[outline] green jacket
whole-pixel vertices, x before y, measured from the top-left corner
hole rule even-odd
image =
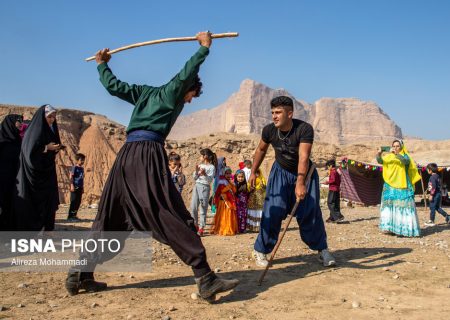
[[[192,86],[196,75],[198,74],[200,66],[204,61],[209,53],[209,48],[201,46],[197,52],[189,59],[181,71],[166,84],[159,87],[153,87],[145,85],[130,85],[117,79],[105,62],[97,66],[100,76],[100,80],[103,85],[110,94],[128,102],[135,106],[127,129],[127,133],[136,130],[149,130],[157,132],[166,138],[184,106],[184,97],[188,89]]]

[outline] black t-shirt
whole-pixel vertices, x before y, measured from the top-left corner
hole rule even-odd
[[[313,143],[314,139],[314,131],[312,126],[308,123],[298,119],[293,119],[293,126],[291,130],[285,132],[277,129],[273,123],[265,126],[262,132],[262,139],[266,144],[271,144],[275,151],[275,158],[282,168],[296,174],[298,170],[299,154],[299,143]]]

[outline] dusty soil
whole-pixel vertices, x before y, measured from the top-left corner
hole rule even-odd
[[[347,207],[342,210],[348,222],[342,224],[327,224],[329,246],[339,262],[336,268],[325,268],[318,263],[316,253],[311,251],[300,241],[297,226],[293,223],[278,253],[275,264],[260,287],[256,283],[261,271],[255,267],[250,254],[256,234],[252,233],[229,237],[207,236],[203,238],[212,268],[220,268],[219,274],[225,278],[240,278],[241,284],[233,293],[221,295],[214,305],[190,298],[196,289],[190,268],[181,263],[170,249],[160,244],[154,243],[155,255],[152,273],[109,273],[97,274],[97,279],[108,282],[109,290],[100,293],[84,294],[68,297],[64,287],[65,273],[0,273],[0,319],[165,319],[242,319],[448,319],[450,310],[448,299],[450,292],[450,226],[444,225],[442,217],[438,216],[438,226],[423,229],[423,237],[411,239],[381,234],[378,229],[378,207]],[[88,228],[95,213],[91,210],[80,211],[80,217],[87,220],[81,223],[69,224],[64,221],[67,208],[62,208],[57,216],[58,230],[69,227]],[[419,207],[421,224],[428,215]],[[329,210],[324,209],[324,217]],[[18,288],[25,283],[26,287]]]

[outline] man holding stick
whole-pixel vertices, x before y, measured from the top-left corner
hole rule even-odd
[[[200,66],[207,57],[212,40],[210,32],[201,32],[196,35],[200,47],[176,76],[166,84],[160,87],[152,87],[144,85],[130,85],[117,79],[107,64],[111,57],[107,49],[97,51],[96,58],[101,82],[109,93],[135,105],[127,130],[127,141],[119,152],[103,190],[97,215],[92,226],[92,231],[151,231],[156,240],[170,246],[181,260],[192,267],[198,289],[201,297],[211,302],[217,293],[231,290],[238,284],[238,280],[224,280],[217,277],[211,269],[207,261],[205,249],[198,235],[192,218],[185,206],[182,198],[172,181],[166,153],[164,147],[164,141],[182,110],[185,103],[190,103],[193,98],[201,94],[202,84],[198,75]],[[77,294],[80,289],[88,291],[98,291],[106,288],[106,284],[94,280],[93,273],[78,269],[71,269],[66,280],[66,288],[71,295]],[[90,257],[90,268],[103,261],[97,257]]]
[[[335,260],[327,248],[326,234],[320,207],[319,179],[317,171],[313,172],[310,183],[305,186],[305,180],[311,163],[310,156],[314,135],[314,131],[311,125],[301,120],[293,119],[293,100],[286,96],[280,96],[272,99],[271,106],[273,123],[263,127],[262,137],[254,155],[254,160],[249,181],[251,187],[255,185],[255,173],[263,161],[270,144],[274,147],[276,160],[273,165],[268,181],[261,225],[259,234],[254,245],[253,255],[256,261],[257,266],[264,267],[268,265],[266,254],[272,252],[279,236],[282,222],[293,207],[297,199],[301,200],[296,212],[296,218],[299,226],[302,240],[308,245],[310,249],[319,251],[319,260],[326,266],[335,266]]]

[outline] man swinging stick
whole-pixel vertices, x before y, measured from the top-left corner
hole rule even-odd
[[[190,103],[194,97],[200,96],[202,85],[198,76],[200,66],[207,57],[212,40],[210,32],[199,32],[196,37],[201,47],[187,62],[182,70],[166,84],[160,87],[153,87],[145,85],[130,85],[117,79],[107,64],[111,57],[107,49],[97,51],[96,58],[101,82],[109,93],[135,106],[127,129],[127,141],[119,152],[103,190],[99,205],[99,210],[92,227],[92,231],[151,231],[156,240],[170,246],[182,261],[191,266],[193,271],[200,296],[210,302],[214,299],[216,293],[227,291],[238,285],[239,280],[224,280],[216,276],[207,262],[205,249],[198,235],[192,218],[185,206],[182,198],[171,179],[167,155],[164,149],[164,141],[182,110],[185,103]],[[66,288],[71,295],[75,295],[82,289],[89,291],[98,291],[106,288],[106,284],[94,280],[93,272],[77,269],[71,269],[66,280]],[[104,261],[92,260],[91,266]]]

